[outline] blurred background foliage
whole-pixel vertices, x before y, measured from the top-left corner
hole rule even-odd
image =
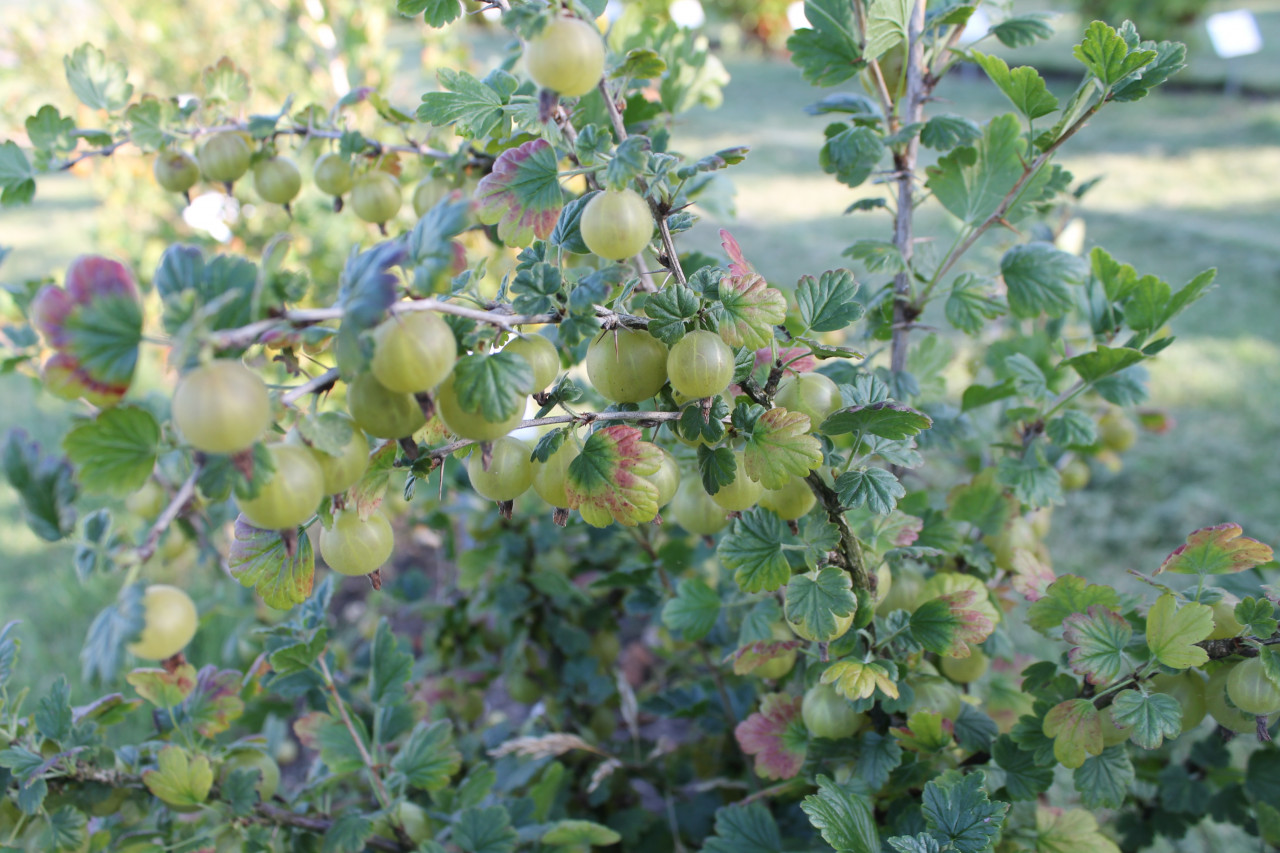
[[[1075,210],[1061,211],[1076,251],[1103,241],[1117,257],[1178,284],[1206,266],[1219,266],[1220,289],[1172,330],[1182,339],[1152,367],[1152,406],[1168,411],[1176,425],[1164,434],[1146,434],[1117,471],[1096,465],[1092,483],[1056,510],[1050,542],[1057,570],[1117,581],[1129,567],[1150,571],[1192,529],[1229,519],[1265,541],[1280,541],[1280,479],[1269,461],[1280,426],[1280,350],[1273,328],[1280,304],[1280,183],[1280,100],[1262,94],[1228,99],[1219,92],[1227,68],[1210,52],[1199,21],[1185,19],[1183,10],[1205,3],[1019,2],[1017,8],[1060,12],[1058,37],[1034,48],[1003,51],[1011,61],[1067,69],[1084,7],[1102,5],[1109,20],[1123,7],[1161,18],[1147,24],[1191,42],[1191,65],[1176,87],[1108,118],[1067,147],[1065,164],[1080,181],[1103,178]],[[226,55],[249,73],[254,86],[246,112],[278,112],[291,95],[295,107],[354,98],[346,113],[356,127],[372,127],[373,109],[350,94],[368,86],[410,114],[440,67],[468,67],[481,75],[500,61],[507,35],[473,13],[471,27],[433,31],[395,14],[391,0],[222,0],[218,3],[98,0],[41,4],[0,0],[0,137],[20,137],[23,118],[49,102],[91,127],[95,117],[79,107],[65,84],[60,57],[87,39],[128,64],[137,91],[168,95],[197,90],[201,70]],[[823,122],[800,109],[819,98],[779,52],[795,19],[782,0],[704,0],[705,30],[731,76],[719,109],[700,107],[682,117],[672,135],[681,149],[696,157],[731,145],[749,145],[752,155],[735,173],[736,196],[705,208],[706,220],[680,242],[683,251],[718,248],[717,229],[729,227],[770,282],[789,289],[801,274],[855,263],[841,253],[855,238],[884,238],[890,223],[881,213],[844,214],[852,201],[882,192],[876,183],[849,191],[817,166]],[[116,156],[44,182],[35,206],[0,213],[0,244],[14,249],[0,268],[4,283],[60,275],[73,256],[93,249],[127,260],[146,282],[164,246],[177,241],[256,254],[273,235],[288,229],[294,254],[318,280],[333,282],[348,250],[374,242],[377,234],[349,215],[335,216],[315,188],[306,189],[290,223],[284,212],[255,205],[248,187],[236,189],[242,205],[225,241],[183,219],[181,201],[154,186],[149,159],[123,148]],[[59,671],[75,672],[85,625],[115,590],[115,579],[73,582],[69,550],[47,547],[22,525],[14,492],[0,483],[0,621],[25,620],[24,681],[44,688]],[[224,623],[200,634],[200,660],[243,656],[237,634],[254,620],[251,597],[187,556],[165,567],[201,596],[201,611]],[[0,432],[19,425],[52,445],[68,423],[69,407],[37,392],[30,377],[0,375]],[[1280,2],[1250,2],[1268,39],[1264,54],[1236,61],[1248,92],[1280,91],[1274,71],[1280,39]],[[939,109],[980,118],[1005,109],[1000,95],[978,73],[959,74],[939,91]],[[624,22],[693,14],[688,0],[617,3]],[[397,588],[366,595],[356,578],[351,608],[377,610]],[[140,390],[164,380],[163,354],[153,347]],[[920,229],[946,243],[953,226],[937,214]],[[433,164],[402,160],[405,191]],[[981,247],[990,262],[1014,238],[993,233]],[[292,154],[306,165],[329,144],[314,140]],[[1073,72],[1053,81],[1061,97],[1076,83]],[[430,513],[433,489],[420,488],[416,503]],[[420,141],[452,149],[454,139],[423,136]],[[497,276],[510,256],[493,251]],[[437,542],[425,528],[418,542]],[[398,227],[411,222],[407,204]]]

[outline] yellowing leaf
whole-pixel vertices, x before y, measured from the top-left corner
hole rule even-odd
[[[1241,526],[1232,522],[1200,529],[1190,534],[1185,543],[1173,551],[1161,565],[1156,574],[1166,571],[1186,574],[1209,575],[1236,573],[1255,567],[1272,559],[1273,553],[1271,547],[1248,537],[1243,537]]]
[[[1048,807],[1036,807],[1036,830],[1035,853],[1120,853],[1120,848],[1100,832],[1096,819],[1090,812],[1080,809],[1066,810]]]
[[[914,713],[908,718],[906,726],[892,729],[891,733],[903,747],[914,752],[938,752],[953,744],[953,723],[945,720],[940,712],[924,710]]]
[[[200,805],[206,800],[213,782],[213,774],[208,757],[201,755],[192,756],[182,747],[170,745],[163,748],[158,755],[157,768],[143,772],[143,782],[154,795],[169,805],[181,808]]]
[[[569,465],[565,488],[570,508],[578,510],[587,523],[601,528],[615,521],[627,527],[652,520],[657,515],[657,487],[646,477],[657,472],[662,462],[662,453],[655,445],[641,440],[642,432],[638,427],[616,425],[597,430],[587,439],[580,454]]]
[[[809,434],[810,420],[806,414],[775,408],[764,413],[754,422],[744,450],[744,464],[749,477],[770,489],[780,489],[789,483],[793,477],[802,477],[821,465],[823,457],[818,439]]]
[[[126,675],[126,680],[137,692],[143,698],[158,708],[169,709],[178,707],[196,687],[197,675],[195,667],[189,664],[183,664],[172,672],[158,668],[149,668],[137,669]]]
[[[1212,610],[1209,606],[1191,603],[1177,609],[1174,594],[1163,594],[1147,614],[1147,644],[1156,660],[1168,667],[1179,670],[1204,664],[1209,659],[1206,651],[1195,644],[1207,638],[1214,629]]]
[[[834,684],[837,691],[852,702],[871,697],[877,689],[886,696],[895,699],[899,696],[897,685],[889,676],[887,670],[877,662],[864,663],[853,661],[840,661],[831,665],[822,675],[821,684]]]
[[[1053,752],[1056,759],[1064,766],[1072,769],[1080,767],[1089,755],[1098,756],[1103,750],[1101,720],[1098,711],[1089,699],[1074,699],[1061,702],[1049,711],[1043,722],[1043,733],[1054,740]]]

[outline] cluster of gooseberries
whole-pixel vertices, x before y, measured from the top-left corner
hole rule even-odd
[[[153,168],[158,185],[168,191],[186,194],[202,179],[229,187],[251,171],[255,193],[265,202],[289,207],[300,194],[303,184],[302,174],[295,160],[280,154],[271,154],[254,162],[250,139],[245,132],[229,130],[213,133],[198,146],[194,156],[181,148],[165,148],[158,153]],[[331,151],[319,157],[313,167],[313,179],[320,192],[335,198],[335,209],[342,209],[346,197],[357,218],[381,226],[395,217],[402,207],[403,199],[400,184],[395,176],[377,165],[359,174],[348,157]],[[416,216],[422,216],[447,193],[448,183],[442,178],[427,176],[416,185],[411,199]]]

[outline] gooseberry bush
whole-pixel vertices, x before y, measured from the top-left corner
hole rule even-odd
[[[787,47],[807,81],[827,90],[807,111],[826,123],[819,165],[843,186],[881,185],[850,205],[853,217],[888,216],[885,239],[852,242],[854,269],[811,270],[796,282],[768,282],[751,247],[722,230],[718,256],[679,247],[745,147],[692,158],[678,149],[676,114],[718,100],[723,77],[703,38],[649,16],[607,24],[602,0],[494,2],[512,45],[483,76],[445,68],[414,114],[365,89],[335,103],[248,114],[253,56],[218,61],[198,97],[134,93],[124,65],[86,44],[64,63],[81,119],[45,105],[0,152],[4,204],[27,203],[45,174],[143,153],[163,190],[182,195],[204,185],[270,206],[319,208],[366,223],[335,284],[317,275],[288,215],[245,223],[280,228],[257,256],[172,244],[151,270],[85,254],[58,281],[11,284],[5,364],[78,407],[62,444],[19,430],[8,435],[2,463],[34,533],[73,546],[65,578],[114,577],[119,596],[86,627],[82,680],[112,692],[74,706],[69,676],[35,699],[14,688],[22,625],[0,629],[0,845],[24,850],[579,851],[1054,851],[1135,850],[1209,820],[1218,832],[1280,844],[1280,758],[1270,740],[1280,701],[1272,549],[1219,519],[1177,537],[1168,559],[1117,578],[1057,576],[1044,543],[1054,505],[1168,418],[1143,405],[1147,362],[1175,343],[1169,324],[1210,290],[1212,270],[1177,288],[1096,248],[1082,258],[1061,232],[1085,190],[1055,157],[1099,110],[1124,110],[1182,67],[1184,48],[1095,21],[1079,37],[1080,85],[1060,100],[1037,71],[986,51],[1048,37],[1048,19],[998,8],[986,39],[961,40],[977,3],[813,0]],[[933,92],[958,62],[977,64],[1013,108],[983,122],[946,112]],[[464,26],[456,0],[400,0],[424,27]],[[216,605],[164,579],[191,551]],[[149,350],[162,354],[168,377],[148,389],[139,377]],[[916,228],[928,206],[946,211],[935,242]],[[238,595],[258,601],[257,616],[226,618]],[[377,121],[358,128],[351,111],[367,101]]]

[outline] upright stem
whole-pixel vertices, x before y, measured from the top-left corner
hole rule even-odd
[[[322,654],[317,659],[317,664],[326,687],[330,693],[342,723],[350,735],[365,766],[381,807],[386,810],[391,800],[379,774],[376,764],[368,751],[362,738],[353,723],[331,673]]]
[[[897,209],[894,228],[894,243],[903,258],[905,268],[894,279],[894,320],[891,347],[891,370],[895,373],[905,371],[910,324],[915,318],[910,296],[912,275],[910,270],[914,245],[913,222],[914,209],[913,186],[918,156],[918,137],[913,136],[904,149],[895,154],[898,189]],[[907,63],[906,90],[898,114],[898,125],[905,126],[921,121],[928,84],[924,59],[923,35],[925,18],[925,0],[916,0],[910,21]]]

